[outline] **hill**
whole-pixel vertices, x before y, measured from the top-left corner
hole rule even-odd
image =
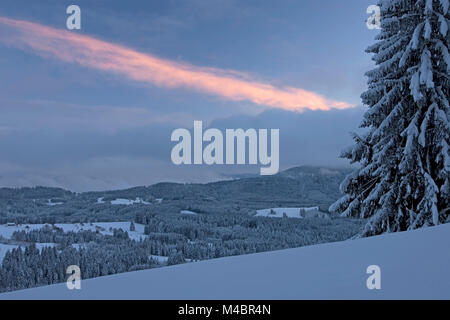
[[[229,213],[254,215],[258,209],[278,207],[307,207],[318,206],[323,211],[327,211],[329,205],[340,197],[339,185],[347,173],[348,169],[335,169],[303,166],[289,169],[273,176],[258,176],[200,184],[164,183],[121,190],[94,192],[75,193],[61,189],[41,187],[29,188],[0,188],[0,225],[8,222],[31,223],[77,222],[81,217],[93,220],[110,221],[133,218],[137,212],[178,213],[182,210],[188,210],[199,213]]]
[[[120,274],[82,281],[82,290],[67,290],[65,283],[55,285],[1,294],[0,299],[450,299],[450,255],[447,250],[450,239],[450,224],[401,233],[385,234],[380,236],[278,251],[216,259],[161,268]],[[366,286],[367,275],[366,268],[370,265],[378,265],[381,269],[381,290],[369,290]]]

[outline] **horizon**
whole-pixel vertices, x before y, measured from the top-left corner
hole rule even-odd
[[[365,22],[369,16],[365,10],[372,2],[347,0],[327,4],[327,11],[321,4],[288,0],[280,3],[269,0],[257,2],[228,0],[155,3],[139,1],[130,6],[115,2],[77,1],[81,11],[81,29],[66,29],[66,3],[26,1],[24,6],[16,6],[14,1],[7,0],[0,2],[0,84],[0,151],[0,186],[55,186],[73,190],[123,189],[137,185],[148,185],[162,181],[195,182],[215,181],[229,175],[252,173],[258,169],[258,165],[175,166],[171,161],[171,132],[178,128],[192,129],[193,120],[203,121],[205,128],[232,129],[244,128],[280,129],[279,170],[299,165],[350,166],[347,161],[339,158],[340,152],[352,143],[350,132],[357,130],[366,107],[361,104],[360,95],[367,87],[365,73],[375,66],[365,48],[371,44],[378,31],[368,29]]]

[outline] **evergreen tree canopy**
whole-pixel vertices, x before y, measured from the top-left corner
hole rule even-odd
[[[355,145],[342,153],[342,157],[350,159],[352,163],[359,163],[359,167],[346,177],[341,186],[341,190],[345,195],[330,207],[330,211],[340,213],[345,216],[370,218],[361,235],[367,236],[388,232],[394,232],[441,224],[450,221],[449,201],[450,197],[449,185],[450,159],[449,153],[450,113],[448,98],[450,87],[449,77],[450,69],[449,41],[450,37],[449,0],[380,0],[379,5],[381,9],[381,30],[376,43],[368,48],[367,52],[372,53],[377,68],[366,73],[368,77],[368,90],[361,95],[363,103],[369,107],[360,126],[367,129],[363,135],[354,135]]]

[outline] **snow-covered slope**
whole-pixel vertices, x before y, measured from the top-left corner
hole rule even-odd
[[[395,299],[450,299],[450,224],[420,230],[379,236],[375,237],[272,252],[224,258],[155,269],[133,272],[87,280],[83,280],[81,290],[67,290],[65,283],[61,284],[1,294],[0,299],[207,299]],[[368,265],[378,265],[381,269],[381,290],[368,290],[365,282],[369,276],[366,272]]]
[[[303,218],[300,211],[302,208],[305,212],[318,211],[319,211],[319,207],[315,206],[317,207],[313,207],[291,208],[270,208],[266,209],[256,210],[256,216],[265,217],[281,218],[285,216],[291,218]]]

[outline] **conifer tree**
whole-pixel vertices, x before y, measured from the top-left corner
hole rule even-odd
[[[450,221],[450,186],[449,182],[450,164],[449,148],[450,112],[448,99],[450,90],[449,19],[449,0],[379,0],[381,11],[381,30],[376,39],[376,43],[368,48],[367,52],[372,53],[377,68],[368,72],[368,90],[361,96],[363,103],[369,107],[360,126],[366,130],[360,135],[353,134],[355,145],[342,153],[342,157],[350,159],[352,163],[359,163],[358,169],[349,174],[341,184],[341,190],[345,195],[330,207],[330,211],[340,213],[344,216],[355,216],[369,219],[361,235],[367,236],[388,232],[394,232],[441,224]]]

